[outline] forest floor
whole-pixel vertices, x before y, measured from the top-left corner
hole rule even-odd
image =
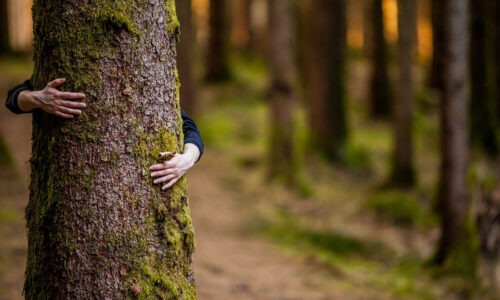
[[[298,151],[302,162],[299,185],[296,189],[287,188],[278,182],[269,182],[266,176],[267,107],[264,100],[265,76],[257,69],[239,72],[238,78],[232,83],[204,88],[198,95],[203,100],[196,118],[207,147],[203,158],[188,172],[190,204],[195,229],[197,249],[194,256],[195,277],[200,300],[265,299],[375,299],[464,299],[464,281],[427,266],[426,261],[431,256],[438,235],[436,221],[431,211],[438,163],[435,113],[425,120],[417,118],[417,163],[419,170],[418,186],[410,190],[399,190],[381,187],[387,172],[391,133],[388,124],[362,121],[363,108],[354,101],[350,110],[354,116],[351,120],[353,130],[345,166],[332,166],[319,158],[306,156],[307,150]],[[28,197],[28,161],[30,153],[31,117],[10,114],[2,104],[0,110],[0,134],[12,155],[12,164],[0,168],[0,300],[21,299],[26,250],[24,210]],[[0,94],[5,96],[6,88],[29,77],[30,64],[0,61],[3,70],[0,76]],[[360,98],[359,73],[354,66],[350,88],[353,99]],[[297,116],[297,144],[305,144],[304,118],[300,110]]]

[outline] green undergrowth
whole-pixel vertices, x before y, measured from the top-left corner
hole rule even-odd
[[[357,289],[353,284],[351,276],[358,277],[362,273],[366,291],[375,289],[379,290],[379,294],[384,294],[403,299],[436,299],[434,295],[436,287],[431,286],[432,271],[426,268],[422,259],[414,254],[400,254],[386,245],[375,239],[371,240],[355,236],[341,231],[323,230],[314,229],[306,220],[297,218],[283,210],[275,210],[267,214],[262,219],[253,223],[250,227],[251,232],[277,243],[283,250],[312,260],[318,267],[322,266],[329,270],[333,270],[337,276],[336,280],[344,281],[345,286]]]
[[[365,208],[373,212],[382,219],[392,222],[393,224],[408,227],[423,227],[427,228],[435,224],[435,217],[426,209],[422,207],[423,205],[416,200],[413,195],[407,192],[396,190],[383,190],[374,192],[367,196],[367,198],[364,204]]]
[[[5,165],[12,165],[13,161],[12,155],[11,154],[1,134],[0,135],[0,166]]]

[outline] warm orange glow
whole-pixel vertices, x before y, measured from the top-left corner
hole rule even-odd
[[[398,15],[397,0],[383,0],[383,9],[385,33],[386,38],[388,42],[396,42],[398,38],[398,29],[397,27],[398,23],[397,19]]]
[[[210,0],[192,0],[192,11],[193,15],[194,23],[196,27],[196,39],[199,44],[204,44],[208,36],[209,1]]]
[[[11,45],[15,50],[21,51],[25,51],[30,49],[32,45],[33,33],[32,26],[33,28],[31,14],[32,0],[8,0],[8,11],[9,33],[9,37]]]
[[[347,31],[347,44],[349,48],[358,50],[362,49],[364,45],[363,24],[365,21],[363,18],[364,14],[363,13],[364,4],[365,3],[361,2],[366,0],[352,0],[347,2],[347,20],[348,24]]]

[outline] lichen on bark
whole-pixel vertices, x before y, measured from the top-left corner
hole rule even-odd
[[[182,124],[178,95],[179,87],[175,61],[175,44],[179,33],[173,0],[157,0],[149,1],[129,0],[61,1],[35,0],[33,6],[35,47],[33,83],[36,89],[42,89],[48,81],[61,77],[67,78],[62,90],[84,92],[87,106],[82,115],[72,120],[63,120],[41,111],[36,111],[33,116],[33,145],[31,163],[30,201],[26,209],[29,248],[24,291],[26,299],[95,298],[133,298],[196,299],[196,294],[190,257],[194,249],[194,232],[190,217],[186,190],[187,180],[183,178],[166,192],[152,182],[148,167],[157,162],[159,152],[167,151],[181,152],[183,147]]]

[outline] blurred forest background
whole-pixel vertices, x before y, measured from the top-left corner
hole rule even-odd
[[[200,299],[498,299],[500,282],[500,143],[500,1],[491,0],[176,0],[182,35],[178,47],[178,67],[181,80],[181,106],[197,122],[207,149],[202,159],[188,172],[190,203],[196,234],[195,275]],[[20,299],[26,258],[26,241],[24,211],[28,198],[31,115],[13,115],[2,104],[0,116],[0,299]],[[0,93],[4,102],[9,88],[32,76],[32,39],[31,0],[0,0]]]

